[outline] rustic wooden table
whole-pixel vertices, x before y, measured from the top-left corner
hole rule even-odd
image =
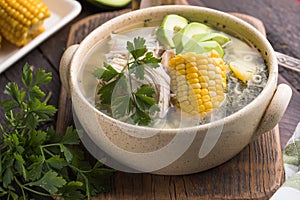
[[[268,39],[273,46],[275,50],[287,54],[291,56],[300,58],[300,50],[299,46],[300,42],[300,14],[300,2],[296,0],[283,0],[279,1],[275,0],[253,1],[244,2],[237,0],[189,0],[188,4],[209,7],[228,12],[237,12],[251,15],[261,20],[265,27]],[[59,77],[59,70],[58,70],[60,59],[66,47],[70,28],[73,24],[82,19],[93,14],[99,13],[108,12],[91,6],[83,0],[78,0],[82,5],[83,9],[80,15],[67,25],[47,40],[26,55],[0,75],[0,90],[3,90],[6,83],[12,81],[21,83],[20,74],[23,65],[27,62],[31,65],[42,68],[53,73],[53,81],[48,85],[44,86],[44,89],[53,93],[50,103],[58,107],[59,103],[61,85]],[[289,106],[285,114],[279,124],[280,140],[280,147],[283,148],[287,141],[293,133],[296,126],[300,119],[300,73],[295,72],[279,67],[279,82],[289,84],[293,90],[293,96]],[[176,178],[169,179],[163,178],[161,179],[156,179],[156,181],[168,184],[171,181],[175,182]],[[0,102],[6,97],[1,92]],[[172,199],[178,199],[181,195],[173,197],[169,197]],[[1,115],[0,121],[3,119],[3,115]],[[143,175],[138,177],[143,179]]]

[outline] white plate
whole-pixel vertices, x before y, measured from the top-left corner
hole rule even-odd
[[[15,46],[5,41],[2,41],[2,47],[0,50],[0,74],[19,59],[30,51],[37,46],[46,39],[73,19],[80,13],[81,7],[80,3],[74,0],[42,0],[48,7],[51,14],[50,18],[45,20],[44,25],[46,30],[22,48],[18,48]]]

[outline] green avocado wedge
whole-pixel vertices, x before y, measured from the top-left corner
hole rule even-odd
[[[132,1],[130,0],[85,0],[88,2],[100,8],[109,9],[116,8],[120,8],[124,7],[130,3]]]
[[[230,38],[224,34],[218,33],[210,33],[208,34],[198,34],[193,36],[192,39],[198,42],[209,41],[214,41],[218,42],[221,46],[225,45],[226,43],[230,41]]]
[[[224,55],[224,51],[220,44],[218,42],[214,41],[209,41],[197,42],[194,40],[190,40],[184,47],[182,51],[180,53],[192,52],[202,54],[200,53],[210,52],[211,50],[215,50],[219,55],[222,58]]]
[[[188,20],[185,18],[181,16],[175,14],[171,14],[166,16],[158,29],[156,33],[159,41],[163,44],[172,48],[174,47],[174,43],[172,39],[174,35],[188,24]]]
[[[187,42],[191,40],[191,39],[194,35],[205,34],[209,33],[212,31],[210,27],[204,24],[196,22],[191,22],[182,29],[172,37],[173,41],[176,48],[176,53],[180,53],[184,48]]]

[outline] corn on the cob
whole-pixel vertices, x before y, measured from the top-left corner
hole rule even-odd
[[[171,80],[171,90],[175,93],[178,104],[177,105],[184,111],[191,114],[199,114],[203,115],[207,114],[215,108],[219,107],[225,98],[226,80],[226,66],[223,60],[219,57],[218,53],[213,50],[210,53],[198,54],[190,52],[185,54],[179,54],[169,60],[168,64],[170,68],[169,73]]]
[[[0,33],[5,39],[14,44],[18,46],[24,46],[35,37],[44,31],[43,23],[45,19],[49,17],[50,13],[47,6],[39,0],[0,0]]]

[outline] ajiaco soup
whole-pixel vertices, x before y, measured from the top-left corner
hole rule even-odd
[[[97,79],[96,94],[93,102],[99,110],[116,119],[129,123],[144,126],[170,128],[188,127],[206,123],[223,118],[241,109],[248,104],[261,92],[267,81],[268,71],[263,59],[258,51],[250,44],[234,35],[223,32],[207,24],[196,22],[192,22],[182,16],[171,14],[166,16],[159,26],[146,26],[142,28],[137,28],[121,33],[114,33],[107,39],[98,44],[87,62],[86,66]]]

